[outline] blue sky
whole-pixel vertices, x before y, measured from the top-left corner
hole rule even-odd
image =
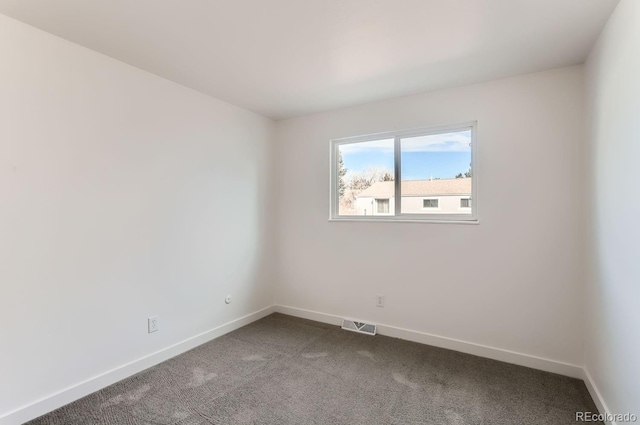
[[[403,180],[417,180],[431,178],[452,178],[459,173],[463,173],[469,170],[471,159],[471,135],[470,130],[457,132],[417,137],[403,139],[401,154]],[[394,160],[393,149],[393,138],[370,142],[340,145],[340,151],[342,152],[344,164],[350,174],[365,171],[370,168],[385,169],[392,173]]]

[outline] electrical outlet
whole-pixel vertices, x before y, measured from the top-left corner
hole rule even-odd
[[[379,307],[384,307],[384,295],[378,294],[376,298],[376,306]]]
[[[148,333],[152,333],[158,331],[159,329],[159,320],[158,316],[153,316],[148,318]]]

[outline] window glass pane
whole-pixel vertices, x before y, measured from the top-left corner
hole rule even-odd
[[[389,199],[376,199],[376,204],[377,208],[375,212],[383,214],[388,214],[389,212]]]
[[[394,139],[385,139],[374,141],[355,143],[347,143],[338,145],[338,192],[339,202],[338,211],[340,216],[354,216],[393,215],[395,198],[394,175]],[[382,206],[383,202],[376,204],[377,200],[386,200],[386,206]]]
[[[402,190],[401,209],[401,214],[452,214],[471,215],[471,209],[461,209],[461,199],[470,197],[472,189],[471,150],[471,129],[467,130],[405,138],[401,139],[401,186]]]
[[[423,201],[423,208],[438,208],[438,199],[426,199],[424,200]]]

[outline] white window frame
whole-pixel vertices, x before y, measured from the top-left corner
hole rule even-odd
[[[478,162],[477,121],[458,124],[439,126],[373,134],[367,135],[334,139],[330,140],[330,179],[329,202],[330,210],[329,221],[369,221],[392,222],[422,222],[445,223],[475,224],[479,223],[478,214],[478,187],[479,179]],[[401,189],[401,139],[453,132],[471,130],[471,152],[472,186],[470,214],[454,214],[428,213],[418,214],[401,212],[401,202],[402,198]],[[395,191],[394,195],[395,207],[395,214],[368,216],[339,216],[338,166],[339,146],[345,144],[375,141],[385,139],[394,139],[394,175]]]

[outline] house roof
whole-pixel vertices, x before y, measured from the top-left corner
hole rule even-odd
[[[451,195],[467,195],[471,194],[472,188],[472,178],[457,178],[452,179],[416,180],[402,181],[402,196],[428,196]],[[383,182],[377,182],[363,191],[358,196],[359,198],[364,197],[389,198],[394,197],[394,181],[385,181]]]

